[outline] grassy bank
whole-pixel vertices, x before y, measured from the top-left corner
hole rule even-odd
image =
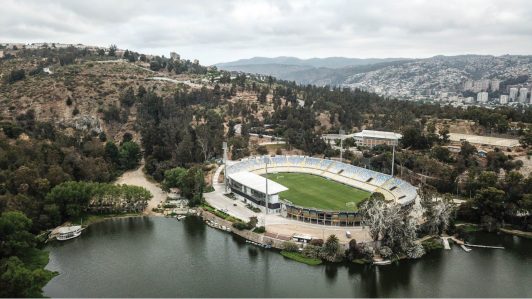
[[[308,265],[318,265],[322,263],[321,259],[317,259],[309,258],[304,256],[300,253],[294,252],[283,251],[279,252],[285,257],[293,260],[299,262],[304,263]]]

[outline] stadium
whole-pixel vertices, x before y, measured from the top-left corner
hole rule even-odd
[[[266,194],[268,194],[268,213],[278,213],[287,218],[315,224],[346,226],[360,226],[360,217],[357,211],[357,203],[367,198],[374,192],[382,193],[387,201],[394,202],[404,205],[413,204],[417,196],[416,188],[407,182],[392,176],[337,161],[304,156],[278,156],[249,157],[226,166],[226,183],[236,197],[246,203],[265,210],[266,204]]]

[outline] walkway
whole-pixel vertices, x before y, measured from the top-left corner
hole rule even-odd
[[[144,160],[142,160],[140,165],[138,169],[126,172],[116,180],[115,184],[124,184],[143,187],[150,191],[153,197],[148,203],[148,205],[144,212],[145,215],[160,215],[152,211],[152,209],[157,207],[157,205],[165,201],[168,195],[155,183],[148,180],[142,170],[144,166]]]

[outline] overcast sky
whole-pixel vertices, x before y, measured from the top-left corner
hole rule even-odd
[[[46,1],[2,0],[0,14],[0,42],[58,42],[105,46],[115,44],[120,48],[168,56],[170,51],[177,51],[183,58],[198,59],[204,64],[211,64],[256,56],[294,56],[302,58],[338,56],[367,58],[372,57],[427,57],[440,54],[448,55],[465,54],[532,54],[532,0],[437,0],[335,1],[232,1],[210,0],[174,1],[140,1],[84,0]]]

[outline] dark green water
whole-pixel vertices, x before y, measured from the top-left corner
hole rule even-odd
[[[60,272],[45,288],[45,295],[52,297],[377,297],[532,297],[532,240],[504,235],[474,234],[471,241],[476,243],[505,246],[507,250],[475,249],[468,254],[455,245],[451,251],[438,251],[418,260],[402,261],[398,264],[382,267],[351,265],[327,265],[312,267],[286,259],[274,251],[265,250],[250,246],[238,238],[226,233],[206,227],[198,218],[188,218],[184,221],[155,217],[112,219],[92,226],[79,238],[49,246],[50,262],[46,268]]]

